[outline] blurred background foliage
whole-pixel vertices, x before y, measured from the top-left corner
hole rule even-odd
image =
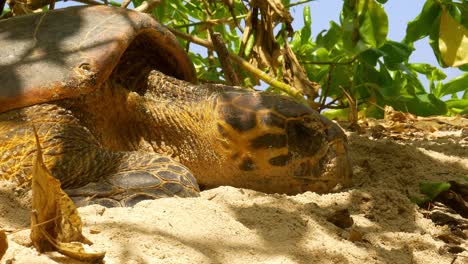
[[[324,29],[313,40],[311,32],[311,12],[306,0],[291,1],[287,0],[151,0],[129,0],[122,3],[79,0],[88,4],[130,5],[138,9],[150,13],[163,24],[172,29],[191,56],[201,82],[227,82],[225,71],[211,42],[212,32],[220,33],[234,66],[233,70],[240,82],[235,84],[250,88],[261,87],[269,91],[293,96],[321,112],[329,118],[353,121],[365,117],[381,118],[387,105],[397,110],[423,116],[468,114],[468,35],[468,0],[426,0],[418,16],[407,24],[406,35],[402,42],[388,39],[388,18],[385,9],[386,0],[344,0],[338,21],[330,21],[328,29]],[[427,37],[439,65],[409,62],[409,58],[414,50],[414,42]],[[294,6],[301,8],[304,26],[294,31],[291,25],[293,19],[289,11]],[[441,68],[456,67],[464,73],[449,81]],[[43,5],[50,6],[49,0],[16,0],[16,2],[24,2],[31,7],[31,2],[42,2],[33,8]],[[429,81],[429,87],[424,87],[419,75],[425,75]],[[11,10],[5,8],[3,12],[5,18]],[[207,49],[193,48],[197,45],[202,45]],[[261,86],[260,79],[266,83]]]

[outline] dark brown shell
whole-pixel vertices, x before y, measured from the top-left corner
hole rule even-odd
[[[195,83],[196,77],[193,65],[185,52],[171,32],[148,15],[126,9],[101,6],[87,6],[83,7],[73,7],[8,19],[0,22],[0,113],[8,110],[60,99],[71,98],[94,91],[102,83],[107,79],[120,60],[123,53],[135,39],[142,37],[147,48],[141,55],[150,54],[164,65],[162,71],[180,79]]]

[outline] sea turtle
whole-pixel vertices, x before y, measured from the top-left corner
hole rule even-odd
[[[108,206],[131,206],[141,200],[172,196],[190,197],[199,195],[200,188],[210,188],[223,185],[254,189],[262,192],[293,194],[306,191],[329,192],[338,185],[348,185],[351,178],[351,169],[347,153],[346,136],[339,127],[310,108],[285,96],[214,84],[196,84],[197,78],[191,61],[170,31],[148,15],[123,9],[101,6],[74,7],[7,19],[0,22],[0,169],[0,179],[12,180],[23,186],[29,181],[36,147],[33,126],[37,128],[44,155],[45,163],[67,192],[78,204],[98,203]]]

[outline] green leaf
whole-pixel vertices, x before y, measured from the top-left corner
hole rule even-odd
[[[429,35],[433,31],[438,29],[433,27],[434,18],[435,19],[440,15],[441,9],[440,5],[433,0],[427,0],[421,12],[414,20],[409,22],[406,31],[406,35],[404,39],[404,43],[411,43],[416,41]]]
[[[354,1],[345,1],[341,17],[343,32],[342,40],[346,50],[353,55],[356,55],[370,48],[378,48],[384,44],[388,31],[388,18],[383,8],[373,0],[358,1],[358,6],[354,6]]]
[[[443,85],[441,91],[441,96],[460,92],[465,91],[465,95],[467,93],[468,89],[468,73],[466,73],[453,79]]]
[[[111,0],[109,3],[112,5],[110,6],[119,7],[121,6],[121,3],[120,2],[116,2]]]
[[[136,7],[140,6],[143,1],[144,0],[132,0],[132,2],[134,6],[135,7]],[[121,5],[119,2],[119,7]]]
[[[468,64],[464,64],[466,65],[459,66],[458,69],[462,71],[466,71],[464,72],[468,71]]]
[[[428,80],[432,82],[437,81],[443,80],[447,77],[446,74],[439,69],[429,64],[421,63],[413,63],[407,65],[409,69],[413,70],[421,74],[424,74]],[[441,92],[438,92],[434,94],[439,98],[443,96],[444,95],[439,93]]]
[[[360,20],[360,25],[359,32],[363,40],[373,48],[378,48],[382,46],[385,42],[388,31],[388,19],[387,15],[381,5],[377,3],[373,0],[365,1],[367,4],[367,8],[363,6],[364,13],[359,15],[364,18]],[[362,4],[364,1],[360,1]]]
[[[391,105],[397,110],[405,112],[407,111],[416,115],[421,116],[442,115],[446,114],[448,110],[446,104],[432,94],[416,94],[418,95],[401,96],[392,100],[388,101],[387,104]]]
[[[465,109],[463,110],[468,109],[468,99],[451,99],[444,102],[446,103],[448,108],[452,108]]]
[[[335,22],[334,21],[330,21],[330,27],[328,31],[324,31],[320,32],[316,39],[317,46],[318,45],[322,46],[330,50],[331,50],[338,45],[342,43],[341,41],[342,33],[341,27]]]
[[[378,49],[369,49],[359,54],[359,58],[361,62],[362,61],[372,66],[376,66],[379,58],[383,56],[384,54],[383,52]]]
[[[6,7],[5,6],[1,15],[0,13],[0,17],[11,11],[11,9]]]
[[[449,183],[445,182],[424,182],[419,184],[419,186],[420,192],[424,194],[431,200],[435,199],[441,192],[449,190],[451,186]]]
[[[310,5],[309,7],[308,5],[304,7],[303,14],[304,26],[301,30],[301,43],[304,44],[308,42],[311,36],[311,20]]]
[[[378,84],[380,87],[380,93],[385,97],[393,96],[397,96],[401,93],[402,81],[397,79],[393,80],[387,67],[383,63],[379,62],[379,69],[380,67],[377,77],[378,75]]]
[[[441,57],[440,51],[439,48],[439,29],[438,31],[440,19],[440,14],[438,17],[434,18],[433,23],[433,27],[432,25],[433,30],[430,31],[429,36],[429,43],[440,66],[446,67]]]
[[[408,61],[408,59],[411,54],[414,50],[414,48],[402,43],[397,42],[393,41],[387,41],[380,49],[384,54],[384,60],[387,65],[388,66]],[[393,70],[398,70],[394,67],[389,67]]]
[[[440,19],[439,42],[439,49],[441,53],[441,56],[444,62],[447,66],[457,67],[468,63],[468,29],[459,23],[453,18],[448,13],[444,8]]]
[[[322,115],[323,115],[329,119],[334,120],[343,121],[347,121],[348,119],[349,112],[349,108],[345,108],[347,109],[330,109],[323,112]]]

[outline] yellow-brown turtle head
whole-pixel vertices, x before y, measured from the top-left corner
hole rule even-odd
[[[233,170],[238,170],[237,180],[241,182],[232,184],[271,193],[275,192],[292,194],[306,191],[329,192],[338,185],[345,186],[350,184],[352,173],[347,151],[347,142],[345,134],[336,124],[322,116],[312,109],[295,101],[290,98],[268,93],[250,93],[239,91],[228,91],[219,96],[216,107],[219,115],[217,126],[224,149],[231,160]]]

